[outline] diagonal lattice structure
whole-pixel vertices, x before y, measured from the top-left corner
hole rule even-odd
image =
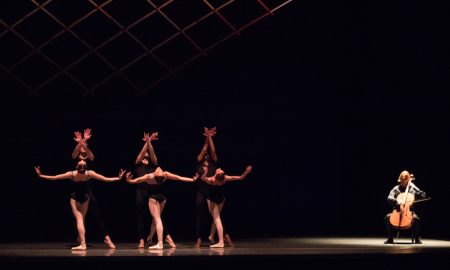
[[[247,28],[262,19],[272,14],[293,0],[89,0],[2,0],[0,5],[0,85],[8,85],[15,89],[23,89],[28,95],[41,95],[57,91],[61,94],[92,95],[104,93],[120,88],[134,95],[144,95],[151,89],[231,37],[238,35]]]

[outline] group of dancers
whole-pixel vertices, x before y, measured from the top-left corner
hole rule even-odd
[[[197,188],[196,201],[197,210],[196,229],[196,240],[195,247],[201,247],[203,226],[206,221],[205,208],[207,207],[213,219],[209,239],[211,248],[222,248],[226,244],[232,246],[231,238],[223,226],[220,214],[225,201],[223,187],[226,182],[242,180],[252,171],[252,166],[247,166],[242,174],[237,176],[226,175],[223,169],[217,165],[217,156],[212,137],[216,136],[216,128],[204,128],[205,140],[201,151],[197,158],[198,165],[194,176],[190,177],[181,176],[162,169],[159,164],[151,141],[158,140],[158,132],[145,133],[143,138],[144,144],[135,161],[135,176],[130,172],[120,169],[117,177],[107,177],[92,170],[88,170],[87,161],[94,161],[94,155],[88,145],[88,141],[92,136],[91,129],[85,129],[83,133],[76,131],[74,139],[77,144],[72,154],[72,158],[78,160],[75,170],[55,175],[43,175],[40,166],[35,166],[35,171],[39,177],[48,180],[56,180],[69,179],[72,183],[72,191],[70,195],[70,204],[75,221],[78,235],[77,239],[78,245],[71,249],[78,250],[87,250],[85,222],[87,212],[90,205],[96,218],[105,243],[111,249],[115,249],[116,247],[106,229],[95,197],[90,186],[90,180],[94,179],[107,182],[118,181],[125,178],[128,183],[136,185],[137,228],[138,236],[138,248],[144,248],[146,240],[150,243],[149,249],[164,249],[163,237],[170,247],[177,247],[170,234],[163,224],[161,217],[167,199],[162,192],[162,184],[167,180],[183,181],[196,183]],[[152,220],[149,233],[147,237],[145,230],[147,211],[151,214]],[[157,241],[153,246],[152,241],[156,231]],[[214,237],[217,231],[218,240],[216,243]]]
[[[137,185],[136,193],[138,248],[144,248],[146,242],[150,243],[148,249],[164,249],[163,238],[172,249],[177,246],[163,223],[161,216],[167,200],[162,191],[162,184],[167,180],[195,182],[197,187],[196,198],[197,215],[196,220],[196,240],[195,247],[201,247],[203,227],[207,219],[205,215],[205,208],[207,208],[213,220],[208,240],[211,248],[222,248],[226,244],[230,246],[234,245],[221,220],[221,211],[225,201],[223,187],[226,182],[242,180],[252,171],[252,166],[247,166],[242,174],[237,176],[226,175],[223,169],[218,166],[218,159],[213,140],[217,128],[204,128],[204,134],[205,140],[201,151],[197,157],[197,167],[194,177],[184,177],[162,169],[159,165],[152,143],[153,141],[158,140],[158,132],[145,133],[143,138],[144,144],[135,161],[135,176],[130,172],[120,169],[117,177],[106,177],[101,174],[87,168],[87,161],[94,161],[94,156],[87,142],[92,136],[90,129],[86,129],[83,134],[77,131],[74,138],[77,143],[71,157],[78,160],[75,170],[56,175],[43,175],[39,166],[34,167],[39,178],[50,180],[70,179],[72,183],[72,192],[70,196],[70,203],[73,215],[75,219],[78,235],[77,240],[79,244],[71,249],[78,250],[86,250],[85,223],[86,214],[90,204],[92,213],[96,217],[99,229],[103,235],[105,244],[112,249],[116,247],[106,229],[95,197],[90,186],[89,179],[95,179],[107,182],[118,181],[125,178],[128,183]],[[385,220],[387,236],[386,244],[394,244],[394,230],[412,228],[412,243],[421,244],[420,229],[420,220],[417,214],[411,208],[415,197],[425,198],[426,194],[412,183],[414,175],[407,171],[402,171],[397,181],[399,184],[392,188],[387,199],[389,204],[393,206],[393,212],[386,215]],[[145,225],[148,221],[146,217],[149,211],[152,218],[149,235],[146,234]],[[156,244],[151,243],[156,232],[157,239]],[[409,223],[404,226],[400,224],[409,218]],[[215,235],[217,231],[218,241],[215,243]],[[412,201],[404,199],[412,197]],[[393,214],[397,215],[394,222],[394,218]]]

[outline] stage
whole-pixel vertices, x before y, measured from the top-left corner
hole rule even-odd
[[[88,251],[72,251],[70,243],[13,243],[0,245],[1,267],[5,269],[28,267],[63,268],[77,269],[112,268],[117,269],[143,267],[161,267],[165,269],[198,268],[208,268],[228,269],[232,267],[271,268],[281,268],[295,269],[307,267],[315,268],[344,267],[348,269],[387,269],[395,267],[405,267],[409,269],[418,269],[428,266],[449,265],[450,259],[450,241],[430,239],[423,239],[423,245],[411,244],[409,239],[399,239],[395,245],[384,245],[384,238],[352,238],[346,237],[332,238],[317,237],[313,238],[284,238],[237,240],[234,247],[217,248],[211,249],[206,243],[200,248],[193,248],[193,242],[178,242],[176,248],[166,248],[162,250],[137,249],[135,243],[116,243],[116,250],[107,249],[102,243],[88,243]]]

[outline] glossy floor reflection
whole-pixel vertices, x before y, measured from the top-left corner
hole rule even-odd
[[[194,242],[177,242],[177,248],[166,248],[161,250],[138,249],[136,243],[116,243],[117,249],[113,250],[109,249],[102,243],[88,243],[87,251],[73,251],[68,243],[7,243],[0,244],[0,269],[13,269],[44,268],[48,270],[59,269],[70,270],[127,269],[138,269],[150,267],[154,269],[202,269],[229,270],[237,267],[253,269],[289,270],[300,269],[325,269],[336,268],[373,270],[388,269],[422,269],[435,265],[450,265],[450,241],[433,239],[422,239],[423,244],[412,244],[406,239],[397,239],[397,244],[389,245],[384,244],[385,238],[369,238],[345,237],[333,238],[316,237],[312,238],[277,238],[267,239],[235,240],[236,247],[210,248],[206,244],[200,248],[194,248]]]
[[[390,245],[384,245],[385,238],[351,238],[347,237],[333,238],[316,237],[314,238],[278,238],[268,239],[238,240],[235,247],[215,248],[210,248],[206,244],[200,248],[194,248],[192,242],[177,242],[177,248],[170,248],[166,246],[163,250],[138,249],[134,243],[116,243],[117,249],[109,249],[101,243],[89,243],[87,251],[77,251],[71,250],[71,245],[67,243],[20,243],[0,244],[0,257],[6,257],[10,256],[17,257],[90,257],[88,256],[120,257],[183,256],[235,256],[248,255],[255,256],[259,255],[263,256],[272,255],[345,254],[393,254],[441,252],[450,254],[450,241],[430,239],[423,239],[423,245],[412,244],[406,239],[400,239],[396,240],[396,244]]]

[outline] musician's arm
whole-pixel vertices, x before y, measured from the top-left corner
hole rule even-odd
[[[397,205],[397,201],[396,197],[397,195],[396,188],[393,188],[390,192],[387,198],[387,200],[389,204],[389,205],[393,206],[393,207]]]

